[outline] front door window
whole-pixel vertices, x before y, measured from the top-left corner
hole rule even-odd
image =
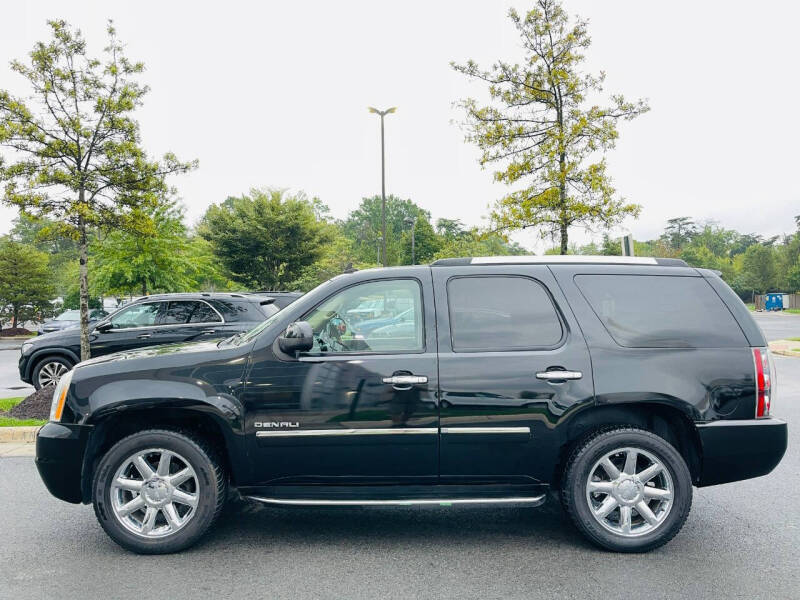
[[[328,299],[305,316],[305,320],[310,323],[314,331],[314,345],[311,354],[366,353],[413,353],[424,351],[424,333],[420,284],[415,280],[406,279],[369,282],[349,287]]]

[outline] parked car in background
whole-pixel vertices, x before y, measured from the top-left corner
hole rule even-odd
[[[53,319],[45,320],[37,329],[37,334],[41,335],[58,331],[79,325],[80,321],[80,310],[69,309],[64,311]],[[107,316],[109,313],[102,309],[91,309],[89,313],[90,323],[95,322]]]
[[[278,308],[283,309],[303,295],[303,292],[291,291],[262,291],[260,292],[252,292],[251,294],[270,297],[274,299],[274,303]]]
[[[216,340],[249,330],[279,311],[280,307],[275,298],[266,295],[226,293],[189,293],[185,294],[162,294],[140,298],[126,305],[110,315],[90,325],[90,341],[92,357],[154,345],[203,340]],[[57,383],[60,377],[80,361],[80,331],[78,327],[72,327],[37,337],[23,344],[19,364],[19,372],[22,380],[33,385],[36,389]]]
[[[781,461],[787,446],[787,423],[770,416],[775,393],[774,370],[763,334],[742,302],[714,271],[690,268],[683,260],[608,256],[514,256],[438,260],[431,265],[368,270],[336,276],[245,334],[216,343],[177,344],[98,358],[78,365],[62,378],[53,395],[50,422],[38,431],[36,464],[47,487],[58,499],[92,504],[102,528],[121,546],[140,553],[172,553],[195,543],[218,518],[231,486],[254,501],[281,506],[387,506],[471,504],[535,507],[555,491],[578,529],[599,547],[622,552],[644,552],[666,543],[680,531],[691,509],[693,488],[766,475]],[[730,486],[715,496],[741,493]]]

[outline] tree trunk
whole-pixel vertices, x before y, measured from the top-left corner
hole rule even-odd
[[[560,254],[565,256],[568,252],[568,226],[566,222],[562,221],[560,225]]]
[[[13,308],[12,327],[12,329],[16,329],[18,325],[18,314],[19,310],[18,306],[15,305]]]
[[[147,294],[147,280],[143,278],[141,288],[141,292],[142,296],[146,296]]]
[[[90,358],[90,350],[88,326],[89,326],[89,309],[88,305],[89,301],[88,276],[88,246],[85,223],[81,217],[79,223],[79,262],[80,266],[79,277],[80,284],[79,295],[80,321],[80,344],[81,362]],[[83,192],[81,191],[81,199],[83,199]]]

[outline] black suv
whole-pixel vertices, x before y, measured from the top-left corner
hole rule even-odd
[[[80,364],[63,376],[54,394],[50,422],[38,432],[36,465],[49,491],[70,503],[92,503],[101,526],[121,546],[143,554],[178,551],[197,541],[218,516],[232,486],[252,500],[281,506],[464,504],[540,505],[554,490],[578,528],[597,545],[617,551],[645,551],[666,543],[682,528],[690,509],[693,488],[766,475],[780,462],[787,444],[787,424],[769,415],[774,394],[773,370],[763,335],[742,302],[716,274],[673,259],[568,256],[447,259],[429,265],[360,271],[334,277],[247,333],[223,341],[163,346],[105,356]]]
[[[120,351],[169,343],[218,339],[249,330],[296,299],[298,295],[292,296],[282,292],[279,297],[263,294],[213,293],[163,294],[140,298],[99,321],[90,323],[91,356],[100,356]],[[80,328],[74,327],[41,336],[26,342],[22,345],[19,367],[20,378],[25,382],[33,384],[36,389],[57,383],[60,377],[80,361]]]

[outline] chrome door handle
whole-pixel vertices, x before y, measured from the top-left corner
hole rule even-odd
[[[148,333],[145,333],[138,336],[137,335],[138,339],[145,339],[150,338],[152,334]]]
[[[203,330],[201,333],[205,335],[206,334],[214,334],[216,330],[212,329],[205,329],[207,330]]]
[[[536,373],[536,378],[543,380],[577,380],[582,378],[582,372],[578,371],[554,370],[549,370]]]
[[[381,380],[386,384],[397,385],[407,385],[424,384],[428,383],[428,376],[402,375],[394,375],[390,377],[385,377]]]

